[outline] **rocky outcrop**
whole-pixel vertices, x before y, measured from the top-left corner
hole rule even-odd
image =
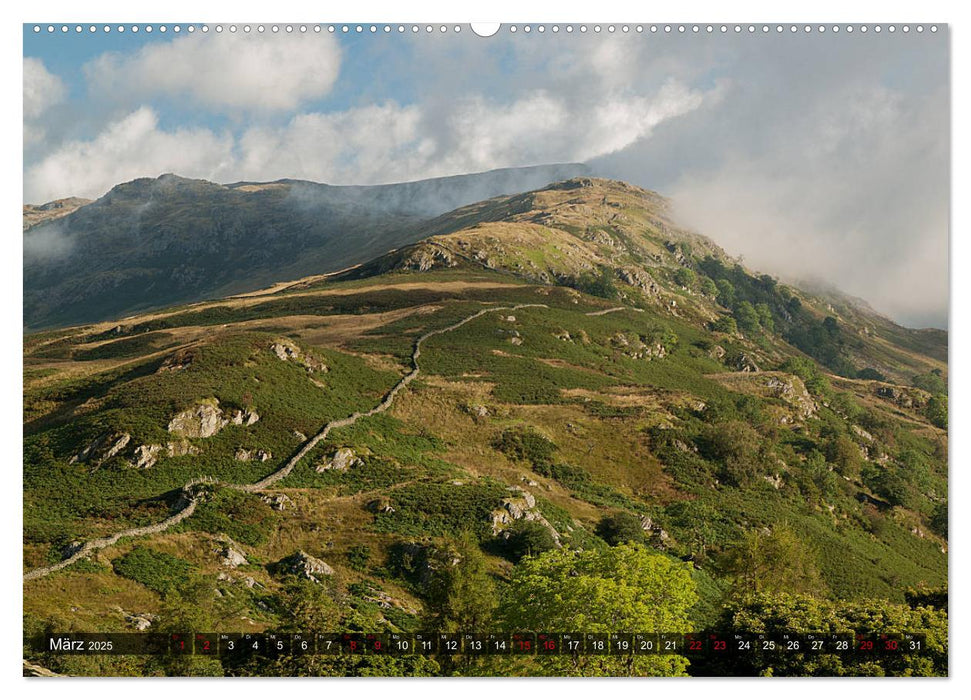
[[[47,668],[26,660],[25,658],[23,661],[23,677],[62,677],[61,674],[56,673]]]
[[[761,370],[753,358],[747,354],[741,352],[734,360],[732,364],[735,371],[744,372],[758,372]]]
[[[667,354],[667,350],[661,341],[653,341],[649,340],[645,343],[645,338],[637,335],[629,335],[619,332],[610,337],[610,342],[612,346],[621,350],[624,356],[634,359],[645,359],[664,358]]]
[[[490,516],[493,535],[498,536],[503,536],[509,525],[518,520],[524,519],[528,521],[536,521],[548,529],[556,545],[560,546],[560,535],[556,530],[542,515],[536,507],[536,500],[532,494],[518,486],[513,486],[508,489],[513,495],[501,500],[499,508],[493,510]]]
[[[125,618],[129,625],[138,631],[144,631],[150,628],[156,619],[156,615],[149,613],[126,613]]]
[[[228,541],[221,550],[220,555],[220,562],[222,566],[230,568],[235,568],[249,563],[245,554],[233,541]]]
[[[278,562],[277,569],[281,572],[298,576],[320,584],[323,577],[330,577],[335,573],[332,567],[322,560],[312,556],[301,550]]]
[[[357,457],[351,448],[343,447],[336,450],[329,458],[324,460],[315,468],[318,473],[330,470],[343,472],[354,466],[359,466],[363,464],[363,461]]]
[[[784,401],[797,410],[798,417],[803,420],[814,416],[818,410],[818,406],[809,393],[801,379],[793,375],[773,375],[766,378],[765,385],[773,396]]]
[[[902,408],[915,409],[923,408],[927,402],[926,397],[919,392],[892,385],[881,385],[876,388],[875,393],[879,398],[892,403]]]
[[[157,444],[151,445],[141,445],[136,449],[131,463],[133,467],[141,469],[149,468],[155,465],[162,450],[162,446]]]
[[[212,400],[199,403],[192,407],[181,412],[171,419],[167,427],[169,432],[188,438],[207,438],[213,436],[229,423],[219,406],[218,400]]]
[[[89,463],[94,466],[98,466],[108,460],[122,452],[131,440],[131,435],[127,433],[111,432],[103,434],[96,438],[87,446],[70,458],[69,463]]]
[[[167,427],[167,431],[185,438],[207,438],[213,436],[228,425],[250,426],[257,422],[260,418],[259,414],[252,410],[235,409],[228,418],[219,405],[218,399],[208,399],[199,402],[194,406],[181,412],[171,419]]]
[[[293,504],[293,501],[285,494],[268,494],[261,496],[261,500],[268,505],[275,511],[284,511],[288,506]]]
[[[248,411],[237,409],[232,414],[229,420],[231,424],[240,426],[244,425],[248,427],[260,420],[260,415],[255,411],[250,410]]]
[[[325,372],[329,371],[327,365],[301,350],[298,346],[288,339],[283,339],[275,342],[270,346],[271,351],[282,361],[297,363],[305,367],[308,372]]]
[[[272,453],[261,449],[257,449],[251,450],[240,447],[235,451],[234,458],[238,461],[257,461],[264,462],[272,459]]]
[[[193,363],[195,352],[191,349],[183,349],[166,358],[159,367],[157,372],[162,373],[162,372],[179,371],[187,368]]]

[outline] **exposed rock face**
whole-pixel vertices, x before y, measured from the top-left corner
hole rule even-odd
[[[131,435],[127,433],[105,433],[94,440],[78,453],[70,458],[69,463],[90,463],[97,466],[117,455],[131,442]]]
[[[171,419],[167,427],[168,431],[184,438],[206,438],[214,435],[227,425],[250,426],[260,420],[259,414],[253,410],[235,409],[228,418],[219,405],[218,399],[209,399],[199,402],[194,406],[178,414]]]
[[[926,399],[918,392],[909,390],[902,387],[887,385],[883,385],[877,387],[875,392],[877,396],[898,406],[911,409],[918,408],[922,408],[926,403]]]
[[[318,473],[329,470],[342,471],[347,471],[350,467],[362,465],[363,463],[355,454],[353,450],[347,447],[343,447],[336,450],[329,460],[325,460],[315,468]]]
[[[229,542],[222,550],[220,554],[220,561],[221,565],[230,568],[236,568],[247,563],[248,561],[244,552],[233,542]]]
[[[242,448],[237,448],[234,457],[237,461],[246,461],[257,460],[263,462],[272,459],[272,453],[261,449],[254,450],[250,450]]]
[[[132,462],[132,467],[143,469],[154,466],[162,449],[161,445],[154,444],[152,445],[142,445],[136,448]]]
[[[758,372],[760,371],[759,367],[754,360],[748,355],[743,353],[736,358],[734,364],[734,370],[741,372]]]
[[[515,521],[523,519],[540,523],[549,530],[556,545],[560,546],[560,535],[536,508],[536,500],[532,494],[518,486],[513,486],[508,489],[514,495],[501,500],[500,507],[494,510],[490,515],[493,534],[497,536],[502,536],[509,525]]]
[[[191,365],[194,359],[194,353],[192,349],[183,349],[166,358],[157,371],[160,372],[177,371],[185,369]]]
[[[166,449],[168,457],[174,457],[199,454],[200,450],[184,439],[179,441],[172,441],[167,444]]]
[[[653,341],[642,336],[633,335],[629,336],[623,333],[617,332],[609,339],[612,346],[622,350],[624,356],[634,359],[647,359],[662,358],[667,355],[667,351],[663,344],[659,341]]]
[[[149,629],[157,617],[155,615],[148,613],[132,613],[130,614],[125,614],[125,618],[128,623],[138,631],[143,631]]]
[[[176,415],[169,423],[167,427],[168,431],[185,437],[196,438],[205,438],[213,436],[230,422],[226,419],[218,405],[218,399],[210,402],[200,403]]]
[[[425,271],[437,268],[455,267],[458,263],[451,251],[436,245],[426,244],[416,247],[401,264],[401,268],[421,271]]]
[[[230,422],[234,425],[241,425],[250,426],[259,421],[260,415],[254,411],[245,411],[236,409],[230,418]]]
[[[332,567],[325,562],[308,554],[301,550],[279,562],[280,569],[287,572],[317,583],[321,582],[320,578],[332,576],[335,573]]]
[[[617,271],[618,277],[625,283],[649,293],[654,296],[660,296],[660,288],[651,276],[645,271],[635,268],[623,268]]]
[[[274,511],[284,511],[288,505],[292,505],[292,501],[286,494],[276,494],[274,495],[267,495],[261,496],[261,500],[270,506]]]
[[[291,341],[287,339],[282,339],[272,344],[270,348],[273,353],[282,361],[294,362],[303,365],[309,373],[318,372],[326,372],[330,370],[324,363],[303,352]]]
[[[770,376],[766,381],[766,386],[770,391],[772,395],[785,401],[792,406],[797,409],[800,418],[804,420],[814,415],[817,411],[818,407],[800,378],[790,375],[782,376]]]

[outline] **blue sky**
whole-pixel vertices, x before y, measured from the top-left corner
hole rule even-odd
[[[36,32],[24,26],[24,201],[37,202],[67,196],[99,197],[118,182],[170,172],[222,182],[290,177],[340,184],[391,182],[547,162],[587,161],[603,176],[623,179],[672,197],[679,217],[759,269],[790,278],[815,278],[867,299],[878,309],[909,325],[947,325],[949,102],[947,32],[791,32],[663,33],[541,33],[503,30],[487,40],[465,32],[372,33],[287,33],[199,32],[116,32]]]

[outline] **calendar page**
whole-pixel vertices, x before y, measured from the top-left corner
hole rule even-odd
[[[948,384],[950,148],[949,26],[931,23],[122,23],[23,24],[23,670],[28,676],[419,676],[568,677],[948,676]]]

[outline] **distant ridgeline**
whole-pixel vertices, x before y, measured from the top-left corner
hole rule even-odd
[[[28,328],[63,326],[122,317],[147,309],[246,292],[279,281],[339,270],[423,237],[421,222],[460,206],[499,195],[517,193],[588,172],[580,163],[508,169],[398,184],[371,186],[333,186],[297,180],[223,185],[169,175],[121,184],[93,203],[75,198],[24,208],[24,325]]]

